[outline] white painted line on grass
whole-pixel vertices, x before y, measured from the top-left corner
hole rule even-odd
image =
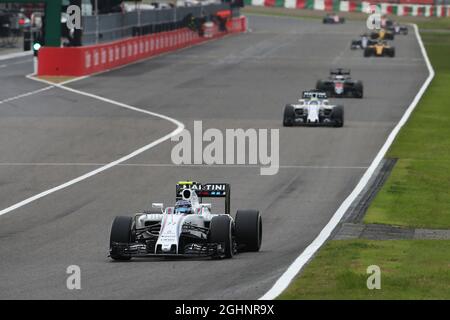
[[[288,286],[294,278],[326,241],[347,210],[364,188],[380,163],[402,127],[407,121],[413,111],[432,80],[435,74],[420,36],[417,25],[413,24],[415,34],[428,69],[429,75],[400,120],[394,128],[373,161],[349,196],[344,201],[334,214],[331,219],[309,246],[303,251],[274,284],[259,300],[270,300],[274,299],[282,293]]]

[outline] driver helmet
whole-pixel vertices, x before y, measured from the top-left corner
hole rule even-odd
[[[192,212],[192,206],[189,200],[178,200],[175,205],[175,213],[184,214],[191,214]]]

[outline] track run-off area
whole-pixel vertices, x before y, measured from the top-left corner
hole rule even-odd
[[[350,42],[365,30],[364,22],[351,22],[335,26],[323,25],[321,21],[257,16],[249,16],[249,32],[213,41],[74,82],[65,84],[63,88],[34,81],[24,76],[33,71],[30,57],[2,61],[0,95],[0,211],[0,292],[0,299],[108,299],[256,299],[264,295],[297,257],[318,235],[361,178],[427,78],[428,71],[415,35],[396,36],[396,58],[363,58],[362,51],[350,51]],[[150,208],[151,202],[174,203],[175,182],[187,179],[203,182],[227,182],[231,184],[231,210],[251,208],[259,209],[263,218],[263,244],[260,252],[240,254],[229,260],[193,259],[135,259],[127,263],[112,262],[108,257],[109,233],[113,218],[118,215],[129,215]],[[258,166],[174,166],[171,161],[172,143],[169,138],[183,127],[191,130],[194,120],[203,120],[203,128],[234,129],[234,128],[280,129],[280,171],[274,176],[262,176]],[[345,106],[345,124],[343,128],[282,128],[282,113],[285,104],[295,102],[303,90],[312,89],[318,79],[325,78],[332,67],[351,68],[353,78],[364,82],[364,99],[330,99]],[[81,290],[68,290],[66,268],[77,264],[81,269]]]

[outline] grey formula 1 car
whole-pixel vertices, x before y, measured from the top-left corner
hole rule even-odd
[[[395,34],[407,35],[408,33],[408,27],[405,25],[401,25],[398,23],[389,19],[386,19],[384,24],[386,29],[392,33]]]
[[[238,210],[233,220],[230,214],[230,185],[225,183],[217,183],[201,184],[189,181],[180,181],[176,186],[176,200],[175,205],[166,207],[161,203],[153,203],[154,211],[146,211],[129,216],[119,216],[114,219],[110,235],[110,257],[115,260],[129,260],[133,257],[197,257],[232,258],[234,254],[244,251],[259,251],[262,239],[262,220],[258,210]],[[212,213],[211,204],[202,202],[203,198],[225,198],[225,213]]]
[[[350,74],[350,70],[339,68],[331,70],[329,78],[325,80],[321,80],[317,81],[316,88],[318,90],[326,92],[328,97],[344,97],[363,98],[363,85],[362,81],[356,80],[351,79]]]
[[[318,90],[311,90],[309,91],[304,91],[301,98],[297,104],[288,104],[285,106],[283,120],[283,126],[327,126],[342,127],[344,123],[344,110],[343,106],[337,105],[330,105],[325,92]]]
[[[334,13],[333,14],[329,13],[327,13],[325,17],[323,19],[323,23],[326,24],[341,24],[345,23],[345,18],[341,17],[338,15]]]
[[[352,40],[351,45],[351,49],[353,50],[360,49],[364,49],[369,46],[375,44],[377,41],[369,38],[369,35],[365,34],[362,34],[358,40]]]

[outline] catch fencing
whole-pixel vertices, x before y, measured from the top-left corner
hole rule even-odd
[[[114,41],[136,35],[137,30],[141,27],[148,26],[152,26],[151,33],[165,31],[170,31],[182,27],[183,20],[190,14],[194,17],[208,16],[222,10],[230,10],[230,5],[225,3],[218,4],[200,5],[195,6],[136,11],[124,13],[114,13],[95,16],[84,16],[82,20],[83,31],[82,40],[82,45],[87,45]],[[238,11],[233,10],[235,17],[239,15]]]

